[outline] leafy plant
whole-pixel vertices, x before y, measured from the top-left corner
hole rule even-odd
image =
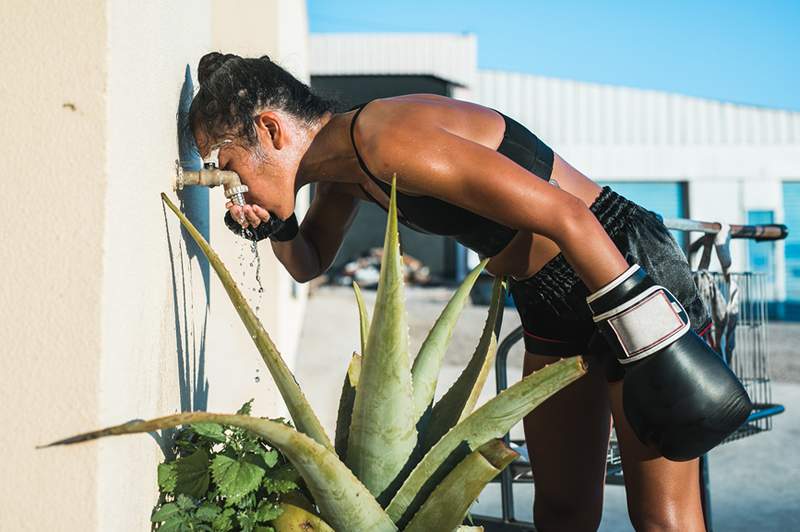
[[[289,501],[302,501],[304,496],[300,490],[301,479],[290,463],[279,452],[253,433],[240,428],[205,422],[187,425],[177,432],[172,448],[175,458],[158,465],[158,483],[161,495],[150,519],[163,532],[204,531],[224,532],[235,530],[245,532],[274,532],[275,528],[269,525],[283,514]],[[237,410],[237,415],[250,416],[252,399]]]
[[[474,268],[450,299],[412,362],[409,356],[397,222],[396,182],[393,178],[379,285],[371,321],[357,289],[362,355],[354,354],[344,381],[334,444],[324,430],[285,362],[216,253],[164,193],[162,198],[208,257],[269,369],[296,425],[296,430],[282,423],[248,416],[193,412],[128,423],[60,440],[50,445],[77,443],[111,435],[136,433],[200,423],[217,423],[250,431],[283,453],[305,482],[323,525],[342,532],[423,531],[448,532],[459,527],[468,509],[483,487],[517,456],[498,439],[546,398],[586,373],[580,357],[562,360],[531,374],[473,410],[495,356],[497,340],[493,331],[501,302],[502,278],[495,279],[487,320],[474,353],[460,377],[437,403],[432,402],[441,365],[457,319],[487,258]],[[200,474],[187,489],[199,489],[206,479]],[[177,498],[172,511],[183,511]]]

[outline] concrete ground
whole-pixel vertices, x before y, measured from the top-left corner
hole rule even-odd
[[[800,530],[800,453],[796,445],[800,438],[800,364],[797,353],[800,342],[800,323],[769,324],[770,358],[773,401],[786,406],[786,412],[775,418],[773,430],[724,445],[711,452],[710,461],[713,524],[716,531]],[[358,318],[352,288],[323,286],[316,289],[309,298],[298,352],[296,376],[327,429],[333,432],[341,384],[351,353],[359,347]],[[468,305],[461,317],[446,357],[437,394],[443,393],[456,378],[471,355],[485,320],[487,307]],[[411,353],[416,353],[428,330],[451,295],[449,289],[408,287],[405,292],[410,334]],[[601,531],[632,531],[627,515],[624,487],[607,485]],[[494,515],[499,514],[499,490],[489,485],[473,508],[474,513]],[[533,490],[531,485],[518,485],[515,496],[518,519],[531,519]],[[509,356],[508,379],[512,383],[520,378],[523,349],[518,343]],[[516,310],[509,306],[505,312],[501,337],[520,325]],[[494,373],[481,394],[481,403],[494,395]],[[376,292],[364,291],[366,303],[371,313]],[[512,429],[512,438],[522,437],[521,426]]]

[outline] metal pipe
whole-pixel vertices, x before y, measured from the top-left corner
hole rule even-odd
[[[234,204],[242,206],[245,204],[243,194],[249,190],[247,186],[242,183],[240,177],[236,172],[219,170],[214,162],[206,162],[203,168],[198,171],[190,170],[184,170],[181,166],[179,161],[176,161],[176,179],[175,190],[182,190],[184,186],[206,186],[208,187],[223,186],[225,197],[231,200]]]

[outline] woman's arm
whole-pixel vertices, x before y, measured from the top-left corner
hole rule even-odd
[[[578,198],[544,181],[496,151],[436,127],[421,129],[386,125],[376,141],[365,145],[362,155],[371,169],[388,182],[394,172],[398,174],[398,187],[408,192],[433,196],[465,208],[510,227],[545,236],[557,244],[567,260],[591,291],[608,284],[630,266],[587,206]]]
[[[354,219],[358,209],[359,200],[343,192],[336,183],[319,183],[316,188],[315,195],[294,239],[287,241],[270,241],[275,255],[297,282],[306,282],[324,273],[331,265],[341,245],[343,239]]]

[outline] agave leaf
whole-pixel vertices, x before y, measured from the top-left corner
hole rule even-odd
[[[369,317],[362,295],[360,288],[357,283],[353,280],[353,286],[357,302],[359,314],[361,347],[361,353],[366,352],[366,345],[368,337],[369,325]]]
[[[300,507],[287,503],[283,502],[279,504],[283,511],[280,516],[272,521],[271,525],[275,530],[275,532],[335,532],[330,526],[318,516]]]
[[[253,340],[274,380],[292,418],[298,429],[325,447],[333,450],[333,446],[307,399],[304,395],[295,378],[261,323],[242,294],[232,276],[216,253],[194,226],[163,192],[160,197],[178,217],[181,223],[206,256],[217,274],[234,306]]]
[[[432,410],[430,418],[425,425],[422,448],[422,453],[426,452],[448,431],[471,412],[475,405],[494,361],[497,345],[494,330],[501,304],[502,284],[502,277],[496,277],[493,284],[492,295],[489,309],[482,334],[470,361],[451,388],[441,397]]]
[[[336,427],[335,440],[335,449],[338,456],[344,461],[347,451],[347,446],[354,402],[361,368],[361,355],[354,352],[345,377],[339,404]]]
[[[389,496],[382,496],[406,465],[417,440],[417,434],[411,408],[412,394],[410,366],[408,351],[408,327],[405,314],[403,287],[403,269],[399,246],[397,219],[396,174],[393,178],[378,289],[365,352],[362,357],[361,368],[353,409],[347,453],[347,463],[353,472],[380,501]]]
[[[468,455],[459,463],[452,470],[436,488],[411,520],[404,532],[448,531],[456,529],[462,522],[470,506],[488,483],[519,455],[508,447],[500,440],[493,439]]]
[[[336,456],[333,452],[304,434],[279,422],[247,416],[196,412],[188,412],[144,421],[135,421],[67,438],[50,444],[45,447],[83,442],[107,436],[147,432],[200,422],[211,422],[243,428],[256,434],[281,451],[294,466],[305,481],[323,517],[335,530],[364,530],[397,531],[396,527],[364,486]]]
[[[413,406],[416,420],[421,417],[433,400],[442,362],[456,324],[471,290],[480,274],[490,259],[486,258],[479,263],[467,276],[452,296],[426,337],[414,361],[412,369],[412,375],[414,402]]]
[[[463,525],[456,528],[454,532],[483,532],[484,528],[481,526],[469,526]]]
[[[587,373],[581,357],[571,357],[549,365],[531,374],[500,393],[479,408],[454,427],[434,445],[412,471],[386,509],[391,519],[402,529],[431,493],[437,484],[443,480],[450,470],[468,454],[492,439],[502,437],[515,424],[542,402],[562,388]]]

